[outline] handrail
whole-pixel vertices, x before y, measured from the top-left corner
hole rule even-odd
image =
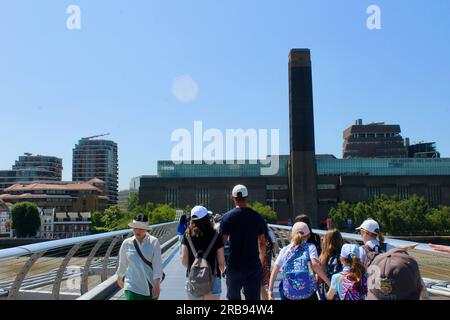
[[[103,282],[118,268],[116,252],[112,264],[110,259],[113,251],[118,249],[125,238],[133,233],[131,228],[117,231],[78,237],[50,241],[0,250],[0,267],[8,271],[4,276],[0,275],[0,295],[9,300],[15,300],[21,297],[25,289],[30,286],[35,286],[36,277],[42,278],[38,281],[41,286],[53,285],[50,298],[55,300],[59,299],[62,281],[66,281],[66,287],[71,291],[75,290],[82,294],[89,292],[89,276],[97,273]],[[175,236],[177,222],[172,222],[150,225],[150,233],[164,243]],[[79,270],[71,275],[67,270],[70,262],[76,256],[75,265]],[[30,278],[26,276],[31,272]],[[94,264],[98,267],[93,268]]]
[[[127,229],[123,230],[109,232],[79,237],[64,239],[55,240],[11,248],[5,249],[0,250],[0,259],[8,258],[13,257],[18,257],[35,253],[41,251],[46,250],[50,250],[82,243],[96,241],[101,239],[110,238],[117,236],[123,236],[132,233],[132,229]],[[169,222],[165,223],[152,225],[150,227],[154,228],[172,224],[177,222]]]

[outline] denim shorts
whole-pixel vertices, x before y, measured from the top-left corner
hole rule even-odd
[[[210,294],[213,295],[221,295],[222,289],[221,290],[222,285],[222,281],[220,277],[216,277],[215,279],[213,288]],[[203,295],[195,294],[194,294],[189,291],[188,280],[187,278],[185,287],[188,295],[193,298],[198,299],[203,297]]]

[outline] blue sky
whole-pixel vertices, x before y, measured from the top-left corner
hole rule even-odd
[[[119,145],[120,189],[127,188],[131,177],[156,173],[156,160],[168,159],[175,143],[170,141],[170,135],[176,128],[186,128],[192,131],[194,120],[202,120],[205,128],[232,129],[280,129],[280,152],[288,153],[288,81],[287,58],[290,48],[311,48],[313,64],[316,152],[341,155],[342,131],[358,118],[371,122],[397,123],[401,125],[403,135],[415,140],[435,141],[443,156],[450,156],[449,126],[450,88],[450,2],[446,0],[421,1],[347,0],[291,0],[270,1],[258,0],[157,0],[38,0],[1,0],[0,21],[0,113],[2,137],[0,144],[0,169],[9,169],[20,153],[29,152],[62,157],[64,166],[63,178],[70,181],[72,149],[79,138],[107,132]],[[188,75],[199,85],[197,98],[187,102],[179,101],[172,93],[173,80],[180,75]],[[366,27],[367,7],[373,3],[381,8],[382,30],[370,30]],[[81,7],[81,30],[68,30],[66,9],[71,3]]]

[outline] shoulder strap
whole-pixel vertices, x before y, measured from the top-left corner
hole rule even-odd
[[[219,235],[217,232],[215,232],[213,238],[203,256],[204,259],[206,259],[215,243]],[[191,238],[189,235],[190,234],[186,234],[187,239],[192,252],[195,258],[196,257],[197,259],[197,252],[195,248]]]
[[[212,241],[210,243],[208,248],[204,255],[205,260],[206,259],[215,243],[219,234],[216,232],[215,231]]]
[[[145,258],[141,250],[140,249],[139,245],[136,239],[134,239],[133,242],[135,248],[138,254],[145,264],[146,264],[151,268],[153,269],[152,262],[151,262]]]
[[[139,245],[136,239],[134,239],[133,242],[135,248],[138,254],[145,264],[147,264],[153,271],[153,266],[151,261],[147,260],[140,249]],[[161,282],[164,281],[165,277],[165,273],[163,271],[162,274]]]
[[[186,235],[186,237],[188,241],[188,243],[192,252],[195,258],[196,257],[197,259],[197,252],[190,236],[187,232]]]

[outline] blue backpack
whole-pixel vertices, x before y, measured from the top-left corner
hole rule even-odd
[[[308,248],[308,244],[301,244],[295,248],[291,249],[287,256],[286,260],[282,267],[282,283],[283,293],[286,298],[290,300],[299,300],[309,298],[316,290],[316,283],[314,274],[309,267],[310,258]]]

